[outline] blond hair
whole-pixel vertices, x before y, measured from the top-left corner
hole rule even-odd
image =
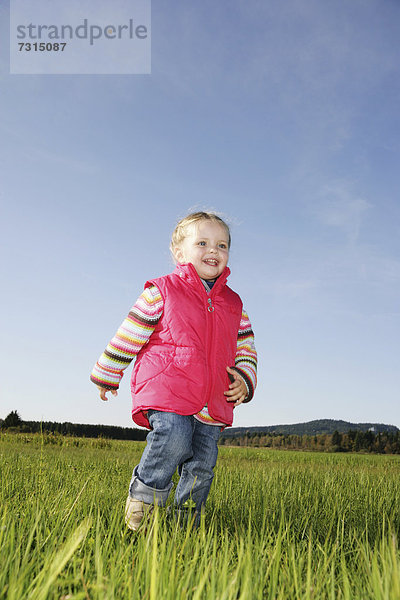
[[[172,234],[170,248],[173,255],[175,250],[180,245],[188,234],[188,228],[192,225],[205,220],[211,221],[224,227],[228,236],[228,246],[230,249],[231,239],[230,229],[227,223],[219,216],[213,212],[194,212],[181,219],[177,224]]]

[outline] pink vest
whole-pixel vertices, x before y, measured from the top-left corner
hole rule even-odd
[[[230,383],[226,366],[234,366],[237,347],[237,340],[242,311],[241,298],[225,284],[230,271],[227,266],[208,295],[193,265],[189,263],[177,266],[173,273],[147,282],[145,288],[156,284],[164,300],[163,313],[149,341],[139,353],[132,373],[131,386],[133,402],[132,418],[138,425],[150,428],[145,412],[150,408],[185,415],[193,415],[200,411],[207,402],[210,415],[216,420],[231,425],[233,420],[233,403],[228,402],[224,394]]]

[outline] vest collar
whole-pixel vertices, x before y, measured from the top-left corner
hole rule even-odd
[[[204,287],[199,276],[192,263],[185,263],[183,264],[177,264],[174,272],[180,277],[191,283],[197,282],[201,284],[202,287]],[[224,270],[221,274],[217,279],[212,289],[212,291],[217,288],[224,286],[231,271],[227,265]]]

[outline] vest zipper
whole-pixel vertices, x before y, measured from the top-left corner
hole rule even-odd
[[[215,308],[213,304],[211,296],[207,296],[207,310],[211,315],[206,319],[207,329],[207,342],[208,340],[207,349],[207,361],[208,371],[210,371],[215,362],[214,355],[214,327],[213,323],[214,319],[213,315]],[[212,397],[213,387],[213,380],[212,376],[208,378],[208,383],[205,396],[206,403],[209,408]]]

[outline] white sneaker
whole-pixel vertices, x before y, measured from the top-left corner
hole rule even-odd
[[[126,502],[125,511],[125,522],[128,528],[133,531],[137,531],[145,516],[150,515],[154,508],[154,505],[145,503],[143,501],[132,498],[129,495]]]

